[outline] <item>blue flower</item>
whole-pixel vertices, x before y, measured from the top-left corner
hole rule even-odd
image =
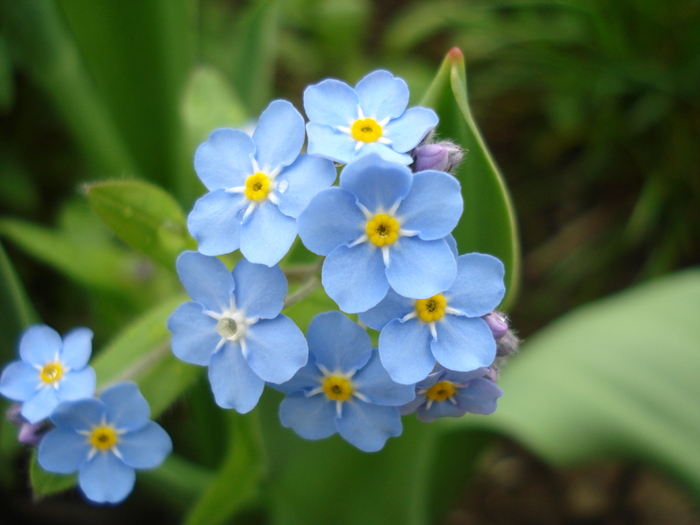
[[[262,114],[252,138],[242,130],[224,129],[215,130],[207,141],[199,147],[195,155],[195,167],[197,174],[210,192],[199,199],[188,217],[188,228],[199,244],[198,250],[205,255],[221,255],[239,249],[249,261],[270,266],[277,264],[288,251],[297,234],[296,218],[316,193],[332,184],[336,177],[334,165],[330,161],[299,153],[304,141],[304,122],[297,110],[288,101],[278,100],[272,102]]]
[[[216,401],[222,408],[233,408],[242,414],[252,410],[258,402],[266,381],[273,383],[281,383],[288,380],[308,361],[308,346],[302,333],[292,320],[281,314],[288,283],[280,268],[254,264],[242,259],[230,273],[219,259],[188,251],[181,254],[177,261],[177,270],[182,282],[193,301],[182,304],[168,319],[168,327],[172,333],[172,348],[175,355],[186,362],[209,367],[209,378]]]
[[[438,124],[438,118],[434,111],[426,108],[416,107],[406,110],[410,91],[404,81],[381,69],[371,73],[358,82],[354,90],[348,85],[338,80],[328,79],[306,88],[304,95],[304,108],[310,121],[307,125],[308,141],[308,153],[342,163],[348,163],[360,156],[373,151],[387,160],[407,165],[413,161],[406,153],[414,148]]]
[[[282,426],[291,427],[301,436],[307,439],[320,439],[328,437],[337,432],[346,440],[363,451],[372,452],[381,449],[389,437],[401,435],[402,427],[397,406],[402,405],[413,399],[415,395],[413,385],[400,385],[393,382],[383,368],[365,330],[336,310],[317,315],[310,323],[307,334],[311,359],[290,381],[275,387],[288,394],[279,407]]]
[[[135,469],[152,469],[160,465],[172,450],[172,442],[165,430],[155,422],[150,421],[150,407],[135,384],[130,382],[118,384],[104,391],[100,398],[91,398],[61,403],[51,415],[51,421],[57,426],[44,436],[39,446],[37,459],[42,468],[48,471],[62,474],[79,473],[78,482],[82,491],[89,500],[98,503],[118,503],[127,497],[133,489],[135,478]]]
[[[403,296],[414,298],[428,297],[451,286],[456,274],[455,258],[446,239],[459,220],[463,205],[459,184],[455,178],[445,173],[429,170],[414,174],[404,166],[388,162],[371,153],[346,166],[340,177],[340,186],[326,189],[315,196],[299,218],[299,234],[306,247],[313,252],[325,256],[322,273],[323,286],[330,297],[335,300],[343,311],[350,313],[365,311],[378,303],[386,294],[390,287]]]
[[[472,253],[457,257],[457,276],[451,287],[426,299],[413,301],[391,292],[375,307],[359,315],[360,319],[371,328],[381,331],[379,339],[379,351],[382,363],[395,381],[406,384],[420,382],[432,371],[436,361],[448,369],[460,372],[467,372],[492,365],[496,355],[496,342],[489,326],[481,317],[495,309],[505,294],[503,264],[496,258],[486,254]]]
[[[411,402],[399,408],[401,414],[405,415],[416,412],[419,420],[426,422],[431,422],[440,417],[460,417],[467,412],[486,415],[493,413],[496,409],[496,400],[503,395],[501,389],[483,376],[488,372],[488,368],[479,368],[471,372],[463,373],[442,369],[432,374],[416,385],[416,398]]]
[[[56,331],[45,325],[34,325],[26,330],[21,337],[19,348],[21,360],[10,363],[4,370],[0,379],[0,394],[10,399],[22,402],[21,414],[29,423],[36,423],[48,417],[55,407],[62,401],[73,400],[92,396],[95,390],[96,378],[94,370],[87,364],[91,355],[92,331],[86,328],[76,328],[64,335],[63,341]]]

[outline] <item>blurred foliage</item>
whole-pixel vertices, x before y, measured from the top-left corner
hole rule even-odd
[[[266,392],[257,418],[223,413],[215,407],[200,369],[176,361],[169,352],[164,321],[181,298],[171,256],[191,243],[182,218],[204,189],[192,170],[193,150],[215,126],[247,127],[271,98],[286,97],[300,109],[303,87],[328,76],[353,83],[378,66],[408,80],[414,104],[428,91],[446,51],[458,45],[466,59],[470,89],[458,77],[458,99],[433,99],[443,118],[439,131],[445,139],[475,140],[459,175],[465,189],[475,183],[473,165],[500,167],[515,204],[523,251],[520,299],[508,313],[525,337],[574,307],[672,271],[700,263],[700,47],[700,3],[695,1],[513,0],[447,0],[382,2],[367,0],[153,0],[120,4],[85,0],[0,0],[0,295],[2,311],[0,356],[10,360],[21,328],[40,319],[62,332],[78,324],[93,327],[99,379],[107,382],[133,374],[174,438],[177,453],[160,469],[144,476],[143,488],[192,522],[225,523],[237,515],[247,523],[423,523],[445,516],[494,431],[512,435],[551,461],[567,463],[605,454],[627,454],[663,466],[697,492],[699,465],[683,459],[694,451],[698,412],[683,404],[697,396],[692,377],[696,272],[690,272],[584,309],[534,338],[504,374],[502,408],[491,418],[471,418],[428,427],[407,418],[404,435],[373,456],[359,453],[337,438],[311,443],[278,426],[276,392]],[[3,492],[25,495],[24,474],[11,468],[18,447],[6,422],[0,427]],[[334,305],[321,289],[286,311],[304,329],[315,313]],[[289,260],[307,262],[304,247],[296,247]],[[77,188],[85,183],[94,214]],[[518,259],[517,241],[511,238],[510,258]],[[190,389],[173,408],[167,408],[185,387]],[[227,499],[232,477],[239,492]],[[491,153],[482,147],[475,120]],[[122,189],[148,188],[139,195]]]

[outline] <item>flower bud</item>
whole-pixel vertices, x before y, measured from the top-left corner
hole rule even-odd
[[[504,315],[497,311],[493,311],[486,315],[481,318],[487,323],[487,324],[491,330],[494,338],[497,341],[503,337],[508,330],[508,323],[507,319]]]
[[[462,160],[464,154],[462,149],[454,143],[445,141],[436,143],[419,145],[412,153],[414,158],[413,171],[417,172],[425,170],[435,170],[447,172],[452,172]]]
[[[18,441],[23,444],[30,445],[37,445],[51,426],[47,419],[34,424],[30,423],[20,415],[22,404],[16,403],[9,407],[6,413],[7,420],[20,428],[18,435]]]
[[[508,356],[517,352],[520,343],[520,339],[515,335],[513,331],[507,330],[504,336],[500,338],[497,342],[497,356],[501,357]]]

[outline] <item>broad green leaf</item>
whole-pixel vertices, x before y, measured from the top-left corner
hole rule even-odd
[[[256,113],[264,109],[271,97],[273,84],[274,67],[277,55],[277,37],[279,21],[279,12],[280,0],[257,0],[239,20],[237,28],[237,53],[235,61],[235,75],[234,79],[236,91],[252,113]]]
[[[213,130],[224,127],[238,128],[244,125],[248,116],[238,97],[223,75],[215,68],[204,66],[200,66],[192,72],[184,94],[182,110],[184,120],[193,151],[201,142],[205,141]]]
[[[435,108],[440,118],[437,133],[442,138],[452,139],[468,151],[457,173],[461,184],[464,201],[464,212],[459,224],[453,233],[457,242],[460,253],[479,252],[492,254],[502,260],[506,268],[506,282],[507,292],[500,308],[506,310],[513,304],[519,287],[520,267],[520,252],[515,215],[506,185],[485,143],[473,118],[468,101],[464,57],[459,49],[453,48],[447,55],[432,84],[423,98],[421,105]]]
[[[257,412],[241,415],[229,410],[229,448],[220,469],[186,518],[185,523],[193,525],[204,523],[211,525],[227,523],[256,495],[259,483],[265,468],[262,450],[259,424],[257,420]]]
[[[18,337],[22,330],[30,324],[39,322],[39,318],[19,278],[1,243],[0,244],[0,360],[5,361],[16,357],[15,350]]]
[[[145,313],[137,319],[101,351],[93,360],[92,364],[97,374],[99,391],[119,381],[135,380],[151,407],[152,417],[156,417],[167,408],[188,388],[194,383],[203,369],[180,361],[173,355],[170,346],[170,333],[166,325],[168,318],[179,305],[188,300],[185,295],[170,298]]]
[[[68,475],[58,474],[45,471],[38,463],[36,448],[32,453],[30,461],[30,481],[35,499],[37,499],[68,490],[77,484],[77,473]]]
[[[700,382],[696,376],[700,366],[700,322],[700,269],[691,269],[634,288],[571,312],[526,342],[522,351],[504,370],[499,385],[504,391],[497,411],[489,417],[466,417],[458,420],[441,422],[442,430],[450,431],[478,428],[507,434],[530,447],[543,457],[557,464],[566,465],[611,456],[630,457],[662,467],[682,481],[700,498]]]
[[[163,190],[149,183],[134,181],[108,181],[86,185],[85,191],[91,206],[95,212],[116,234],[121,240],[152,258],[167,268],[174,269],[175,259],[181,251],[191,248],[196,248],[194,241],[188,234],[183,212],[172,196]]]

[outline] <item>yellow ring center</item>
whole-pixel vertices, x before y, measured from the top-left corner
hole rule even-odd
[[[452,382],[446,381],[442,381],[437,383],[431,387],[427,390],[426,395],[430,400],[435,401],[443,401],[447,399],[452,397],[456,391],[455,387]]]
[[[382,128],[373,118],[367,118],[363,119],[359,119],[354,122],[351,128],[351,135],[355,140],[367,143],[376,141],[382,136],[383,132]]]
[[[377,214],[366,224],[366,233],[370,241],[377,246],[389,245],[393,243],[397,240],[400,228],[399,224],[394,218],[384,214]]]
[[[261,201],[265,199],[270,191],[270,179],[263,173],[259,172],[247,177],[245,184],[245,195],[248,199],[256,201]]]
[[[90,442],[92,446],[100,450],[106,450],[110,449],[117,444],[118,440],[117,434],[113,428],[109,426],[101,426],[93,428],[90,437]]]
[[[444,316],[446,304],[446,299],[441,294],[437,294],[427,299],[420,299],[416,301],[415,309],[417,314],[420,319],[426,322],[430,322],[438,320]]]
[[[61,380],[64,374],[64,370],[62,364],[59,362],[50,362],[45,364],[40,373],[40,377],[43,382],[50,385],[57,382]]]
[[[345,401],[351,397],[353,389],[350,383],[346,378],[335,376],[329,376],[324,381],[322,388],[328,398],[337,401]]]

